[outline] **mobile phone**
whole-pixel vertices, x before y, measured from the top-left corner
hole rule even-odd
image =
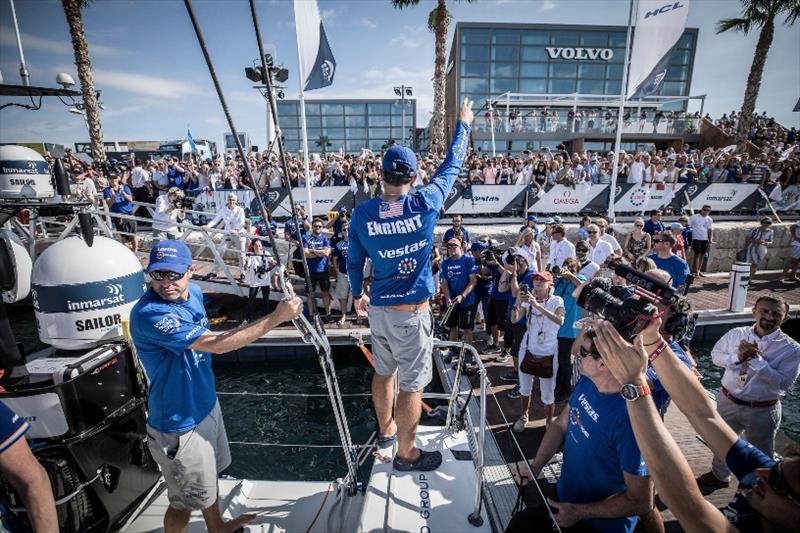
[[[520,288],[520,294],[523,295],[527,296],[529,293],[529,285],[525,284],[521,284],[519,288]]]

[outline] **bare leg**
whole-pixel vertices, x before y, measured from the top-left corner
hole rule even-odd
[[[188,528],[188,523],[192,512],[179,510],[169,505],[164,517],[164,529],[165,533],[185,533]]]
[[[494,345],[497,346],[499,345],[499,330],[497,326],[492,326],[491,329],[491,337]]]
[[[545,419],[545,423],[547,429],[551,423],[553,418],[554,410],[554,404],[545,404],[544,407]]]
[[[217,499],[212,506],[202,510],[203,517],[207,528],[210,533],[232,533],[253,520],[256,515],[252,514],[245,514],[226,522],[222,518]]]
[[[389,436],[394,435],[397,431],[397,426],[393,419],[392,411],[394,395],[394,387],[395,375],[389,376],[382,376],[374,374],[372,382],[372,391],[373,403],[379,427],[379,431],[382,436]]]
[[[329,292],[323,290],[322,294],[323,302],[325,307],[326,315],[330,315],[331,311],[331,310],[332,299]]]
[[[464,333],[465,342],[469,344],[473,344],[473,330],[471,329],[467,329]]]
[[[753,264],[751,264],[750,267],[750,277],[751,283],[754,278],[757,271],[757,265]]]
[[[522,395],[520,398],[520,403],[521,409],[520,416],[527,417],[529,413],[529,410],[531,402],[531,396],[526,396]]]
[[[339,299],[341,313],[342,313],[341,319],[339,320],[339,324],[340,326],[344,326],[346,321],[347,315],[347,298],[343,299]]]
[[[421,403],[422,391],[412,392],[405,392],[401,391],[398,396],[396,417],[397,417],[398,446],[396,454],[401,460],[411,462],[416,461],[420,456],[420,452],[415,446],[415,437],[421,411]]]

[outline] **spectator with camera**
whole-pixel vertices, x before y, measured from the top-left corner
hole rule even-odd
[[[128,185],[121,183],[120,175],[112,172],[109,176],[109,186],[104,189],[103,193],[104,199],[109,210],[113,213],[130,216],[133,212],[133,199],[132,192]],[[116,230],[122,234],[120,235],[122,243],[131,248],[133,252],[138,252],[138,238],[136,234],[137,225],[135,220],[113,217],[113,223]]]
[[[552,240],[550,246],[550,252],[547,264],[546,269],[552,271],[556,276],[559,272],[554,269],[560,269],[567,259],[575,257],[575,246],[570,241],[566,239],[566,228],[561,224],[555,224],[552,230]]]
[[[249,248],[248,255],[248,272],[247,281],[249,288],[248,301],[246,313],[246,319],[243,324],[244,325],[252,320],[259,292],[261,292],[262,298],[262,304],[267,313],[270,311],[269,295],[271,286],[278,290],[277,280],[272,279],[270,272],[277,264],[274,258],[264,247],[262,241],[255,238]]]
[[[87,179],[82,166],[76,166],[72,170],[72,178],[73,182],[70,187],[70,193],[77,201],[84,202],[91,202],[91,209],[95,209],[97,205],[97,196],[98,194],[94,183],[91,179]]]
[[[177,187],[171,187],[167,192],[167,194],[158,196],[155,203],[155,212],[153,216],[152,231],[154,244],[160,240],[169,239],[174,240],[180,238],[180,231],[176,223],[182,222],[185,217],[183,209],[184,193]]]
[[[224,259],[224,254],[228,245],[229,247],[236,252],[238,265],[240,272],[240,281],[244,281],[245,276],[244,271],[245,249],[246,244],[245,235],[245,214],[243,208],[237,205],[237,195],[234,193],[228,193],[227,198],[226,205],[219,208],[215,216],[212,220],[202,227],[203,230],[215,227],[219,222],[223,222],[225,233],[219,245],[220,254]],[[210,274],[215,276],[215,271]]]
[[[527,328],[527,321],[525,316],[521,316],[515,321],[511,320],[514,308],[521,292],[528,293],[535,283],[533,277],[537,270],[530,266],[525,255],[512,255],[511,251],[506,257],[506,269],[510,296],[508,300],[506,315],[508,319],[505,326],[503,342],[505,349],[510,351],[513,362],[512,370],[500,375],[499,380],[517,384],[506,396],[511,399],[517,399],[521,397],[519,384],[518,363],[518,356],[521,343]]]
[[[528,265],[536,269],[537,271],[542,270],[542,253],[531,228],[525,228],[518,238],[515,249],[515,255],[524,255],[528,261]]]
[[[299,203],[295,203],[294,208],[294,218],[289,218],[284,225],[284,238],[293,246],[292,257],[292,262],[294,273],[301,277],[305,277],[305,266],[302,257],[302,253],[300,249],[307,233],[311,231],[311,224],[306,218],[303,206]],[[295,218],[304,227],[298,233],[295,223]]]
[[[591,251],[591,246],[589,240],[579,240],[575,245],[575,255],[580,265],[579,274],[583,275],[588,280],[594,277],[600,269],[600,265],[594,262],[590,257]]]
[[[453,238],[458,238],[465,246],[471,242],[470,234],[468,230],[462,226],[462,215],[456,214],[451,218],[452,226],[444,234],[443,240],[446,244]]]
[[[490,301],[490,295],[492,287],[492,272],[487,263],[493,259],[493,251],[490,244],[481,238],[471,244],[469,250],[476,263],[477,268],[475,293],[476,305],[480,304],[484,326],[488,317]],[[476,321],[480,324],[479,315],[476,306]],[[485,326],[485,332],[489,331],[488,326]]]
[[[445,306],[454,306],[445,325],[449,328],[449,337],[452,342],[458,340],[458,329],[464,330],[464,338],[467,343],[472,343],[477,302],[474,291],[477,281],[477,266],[472,256],[463,254],[463,242],[457,237],[453,237],[446,242],[448,257],[443,260],[441,266],[441,289]]]
[[[311,287],[312,292],[318,285],[321,292],[325,311],[325,317],[327,321],[331,318],[331,307],[332,301],[330,293],[330,276],[328,270],[329,260],[331,253],[331,243],[327,236],[323,234],[324,222],[319,218],[315,218],[312,224],[312,231],[304,236],[303,244],[306,261],[306,267],[309,273],[312,286]]]
[[[652,237],[652,245],[655,252],[648,256],[655,264],[660,269],[669,273],[670,277],[669,283],[680,293],[685,292],[688,277],[690,273],[688,263],[683,259],[673,253],[673,248],[676,243],[676,239],[671,231],[664,231]]]

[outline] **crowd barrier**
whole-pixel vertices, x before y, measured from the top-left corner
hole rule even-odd
[[[464,185],[456,183],[445,202],[445,214],[497,215],[525,211],[546,214],[573,214],[584,213],[605,214],[609,205],[610,185],[578,185],[574,187],[556,185],[540,189],[534,185]],[[713,212],[751,212],[766,208],[766,198],[772,199],[774,208],[779,211],[797,210],[800,206],[800,189],[790,188],[783,191],[772,186],[761,187],[756,184],[727,184],[723,183],[683,184],[661,188],[624,183],[617,185],[614,194],[614,208],[617,213],[639,213],[661,208],[686,210],[689,204],[695,211],[704,205],[710,205]],[[320,187],[312,189],[312,215],[320,216],[345,206],[349,212],[356,205],[369,199],[369,194],[360,189],[355,193],[348,187]],[[224,205],[228,194],[234,191],[240,205],[246,209],[248,215],[257,215],[258,210],[253,191],[247,189],[200,191],[195,198],[193,209],[213,213],[217,207]],[[267,207],[277,219],[289,217],[291,208],[287,188],[271,189],[262,197]],[[304,188],[294,188],[292,192],[295,201],[307,208],[307,194]]]

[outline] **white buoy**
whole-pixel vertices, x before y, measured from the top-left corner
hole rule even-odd
[[[53,197],[55,193],[53,182],[48,163],[39,153],[28,147],[15,145],[2,145],[0,149],[0,201],[44,201]]]
[[[747,293],[750,277],[750,265],[746,263],[734,262],[731,269],[728,291],[728,309],[733,312],[741,312],[744,308],[746,303]]]
[[[74,236],[55,243],[45,250],[36,261],[33,268],[31,293],[40,337],[42,341],[60,349],[73,350],[92,348],[106,342],[122,337],[122,322],[128,319],[132,308],[146,290],[144,274],[137,256],[120,242],[101,236],[95,237],[93,246],[89,247],[81,238]]]

